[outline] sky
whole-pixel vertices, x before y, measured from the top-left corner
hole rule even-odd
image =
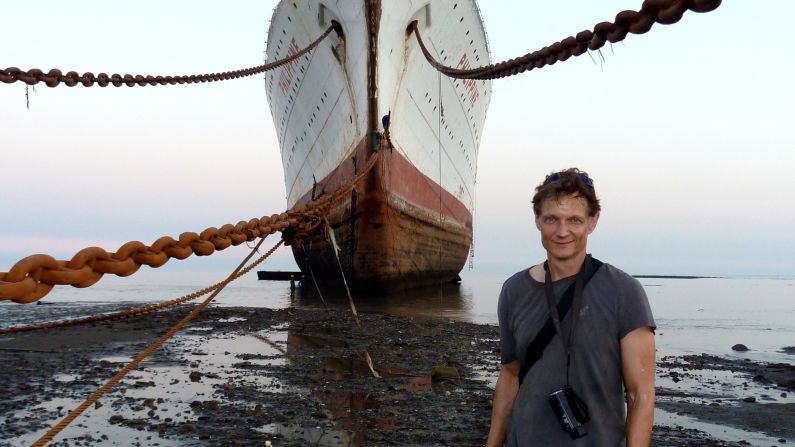
[[[509,274],[544,259],[530,204],[533,189],[547,173],[575,166],[591,174],[602,202],[602,218],[588,245],[593,255],[633,274],[795,276],[795,206],[795,139],[790,108],[795,98],[795,53],[788,44],[795,3],[790,0],[728,1],[708,15],[688,12],[677,25],[655,26],[648,35],[629,35],[625,42],[549,67],[495,82],[480,149],[476,198],[474,272]],[[135,88],[36,87],[27,109],[24,84],[0,84],[0,271],[7,271],[23,256],[43,252],[65,260],[84,247],[96,245],[111,251],[130,239],[150,243],[156,239],[284,211],[285,190],[277,140],[261,76],[219,83]],[[219,72],[262,64],[273,1],[139,1],[133,9],[120,2],[2,1],[0,66],[134,74],[171,75]],[[610,19],[623,9],[639,9],[641,1],[480,1],[494,62],[519,56]],[[230,271],[247,252],[245,245],[208,257],[168,262],[165,271]],[[288,250],[279,250],[268,269],[295,268]]]

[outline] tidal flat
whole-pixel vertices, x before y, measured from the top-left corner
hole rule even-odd
[[[158,446],[170,445],[301,446],[434,445],[483,446],[489,425],[493,388],[499,369],[498,327],[452,320],[360,313],[358,326],[349,310],[280,308],[210,307],[56,437],[56,445],[73,446],[113,445]],[[145,317],[0,337],[0,446],[28,445],[41,436],[194,307],[188,304]],[[712,446],[777,445],[795,441],[795,367],[704,354],[658,358],[658,401],[653,446]],[[62,307],[44,305],[28,308],[38,321],[71,317]],[[96,305],[95,311],[114,311],[126,305]]]

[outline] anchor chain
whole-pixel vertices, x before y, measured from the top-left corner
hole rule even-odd
[[[626,10],[617,14],[614,22],[603,22],[596,24],[593,30],[585,30],[541,49],[510,60],[472,69],[458,69],[446,66],[437,61],[426,47],[420,35],[416,20],[410,24],[408,31],[414,33],[425,57],[430,64],[440,72],[448,77],[460,79],[490,80],[514,75],[567,60],[572,56],[579,56],[587,51],[601,49],[607,42],[614,43],[624,40],[628,33],[641,34],[648,32],[655,23],[670,24],[678,22],[687,10],[702,13],[713,11],[721,5],[721,0],[645,0],[639,11]]]
[[[266,260],[267,255],[263,255],[255,261],[240,271],[236,273],[229,279],[212,285],[175,299],[151,305],[142,306],[137,308],[105,314],[75,319],[48,322],[32,325],[0,328],[0,335],[4,335],[75,326],[110,321],[117,321],[141,316],[167,309],[203,296],[220,288],[225,284],[236,280],[248,273],[253,269]]]
[[[114,254],[97,247],[89,247],[78,252],[69,260],[56,260],[49,255],[37,254],[29,256],[19,261],[7,272],[0,272],[0,300],[10,300],[20,303],[30,303],[38,300],[50,292],[55,285],[70,285],[80,288],[91,286],[108,273],[124,277],[135,273],[141,266],[160,267],[172,258],[183,260],[193,254],[200,256],[212,255],[216,250],[221,250],[296,226],[313,216],[313,211],[300,210],[240,222],[236,225],[227,224],[220,228],[210,227],[198,234],[194,232],[181,233],[179,240],[166,236],[157,239],[150,247],[136,240],[124,244]]]
[[[64,74],[58,69],[52,69],[46,73],[39,69],[32,69],[25,71],[15,67],[0,69],[0,82],[9,84],[20,81],[28,85],[35,85],[42,81],[49,87],[55,87],[62,83],[72,88],[79,83],[86,87],[97,85],[104,87],[111,85],[118,87],[125,85],[129,87],[140,86],[146,86],[186,84],[221,81],[250,76],[264,72],[292,62],[313,49],[335,29],[339,32],[339,25],[335,21],[316,39],[305,48],[286,58],[254,67],[239,70],[208,74],[177,76],[126,75],[101,73],[95,76],[92,72],[87,72],[80,76],[75,70]]]
[[[379,152],[375,152],[361,170],[347,182],[332,193],[321,196],[306,206],[293,209],[283,213],[239,222],[235,225],[227,224],[219,228],[210,227],[198,234],[194,232],[185,232],[176,240],[169,236],[158,238],[150,247],[139,241],[126,242],[114,254],[98,247],[90,247],[79,251],[69,260],[57,260],[47,254],[34,254],[19,261],[7,272],[0,272],[0,301],[9,300],[19,303],[29,303],[37,301],[49,293],[55,285],[71,285],[78,288],[89,287],[101,279],[104,274],[110,273],[123,277],[132,275],[143,265],[155,268],[164,265],[171,258],[182,260],[192,255],[207,256],[219,251],[281,231],[289,245],[315,229],[322,223],[322,218],[334,204],[346,196],[373,167],[378,159]],[[286,229],[296,230],[284,235]]]

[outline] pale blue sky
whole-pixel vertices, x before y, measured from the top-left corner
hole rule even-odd
[[[513,78],[496,80],[480,152],[475,235],[475,270],[510,273],[543,258],[529,203],[533,187],[548,172],[576,165],[592,174],[603,203],[603,216],[589,246],[596,256],[637,274],[795,275],[795,209],[791,195],[795,188],[795,139],[790,131],[795,90],[795,53],[788,44],[795,2],[784,0],[758,2],[727,0],[715,13],[687,13],[679,25],[655,26],[649,34],[628,37],[625,43],[603,49],[604,65],[585,56]],[[212,84],[135,88],[38,87],[26,110],[23,84],[0,85],[0,271],[7,271],[19,257],[40,252],[67,259],[80,247],[98,245],[111,251],[129,239],[150,243],[158,237],[282,211],[285,205],[280,157],[261,77]],[[257,66],[262,60],[270,14],[276,2],[140,1],[130,9],[120,2],[2,1],[0,66],[136,74],[192,74]],[[480,2],[494,61],[519,56],[613,17],[621,9],[639,9],[641,1],[491,1]],[[208,270],[231,267],[244,252],[240,248],[212,258],[170,263],[164,268]],[[271,268],[291,266],[291,256],[283,249]]]

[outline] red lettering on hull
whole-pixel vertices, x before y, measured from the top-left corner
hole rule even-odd
[[[283,94],[286,94],[291,85],[294,78],[295,68],[298,61],[295,60],[283,66],[278,83]],[[292,38],[285,57],[289,57],[295,55],[300,49],[296,43],[295,38]]]
[[[470,106],[474,106],[476,101],[479,97],[479,92],[477,88],[476,80],[470,79],[465,79],[461,81],[468,92],[468,97],[470,104]],[[468,59],[466,52],[461,58],[457,64],[457,68],[465,70],[472,69]]]

